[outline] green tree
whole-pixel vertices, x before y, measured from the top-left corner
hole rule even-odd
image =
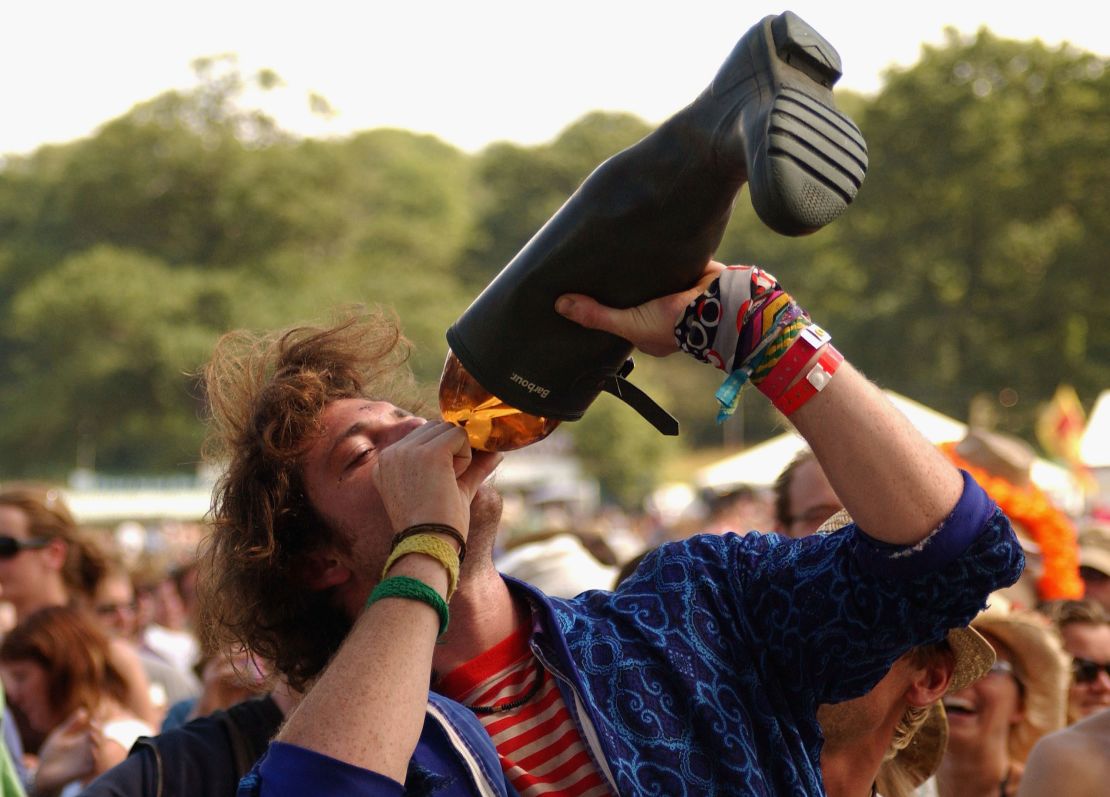
[[[528,148],[506,143],[494,144],[480,154],[475,169],[479,187],[477,215],[470,242],[458,265],[459,276],[474,290],[484,287],[519,251],[602,161],[637,141],[650,131],[650,127],[632,115],[599,113],[587,115],[566,129],[550,144]]]
[[[964,41],[952,31],[944,48],[928,48],[918,66],[891,75],[885,88],[860,120],[871,148],[871,171],[858,202],[837,233],[855,255],[862,272],[851,271],[830,293],[830,327],[842,331],[856,360],[894,387],[950,413],[963,416],[973,394],[1006,391],[1012,406],[999,408],[1002,429],[1028,433],[1033,412],[1060,381],[1072,381],[1090,394],[1110,380],[1106,325],[1091,325],[1108,299],[1107,276],[1098,259],[1107,246],[1107,160],[1103,143],[1110,138],[1110,80],[1104,60],[1085,53],[999,39],[984,30]]]
[[[104,245],[66,259],[60,266],[26,286],[14,299],[8,326],[17,348],[9,366],[13,379],[0,387],[0,406],[5,420],[0,429],[0,469],[9,474],[62,476],[75,465],[121,471],[186,469],[196,463],[201,430],[198,420],[199,403],[190,371],[194,371],[228,321],[229,299],[221,279],[194,269],[170,266],[147,255]]]
[[[632,410],[617,399],[607,394],[601,394],[582,419],[565,426],[574,439],[575,450],[588,474],[598,479],[604,499],[628,508],[636,508],[655,486],[664,459],[682,451],[678,438],[664,437]]]

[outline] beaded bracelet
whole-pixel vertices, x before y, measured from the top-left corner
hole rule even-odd
[[[446,524],[432,523],[424,523],[411,526],[399,532],[393,537],[391,547],[395,548],[406,538],[419,534],[430,533],[443,534],[449,536],[459,544],[458,559],[460,564],[464,561],[466,552],[466,542],[458,530]]]
[[[440,622],[438,636],[442,636],[447,629],[449,621],[449,611],[446,601],[437,591],[423,582],[417,579],[405,576],[393,576],[381,581],[372,592],[366,603],[366,609],[376,602],[385,598],[402,598],[422,602],[432,607],[437,612]]]
[[[383,567],[381,578],[386,579],[390,570],[399,559],[410,554],[421,554],[431,557],[441,564],[447,572],[448,582],[446,598],[449,602],[457,586],[459,574],[459,556],[452,546],[441,538],[429,533],[421,533],[405,537],[392,551]]]

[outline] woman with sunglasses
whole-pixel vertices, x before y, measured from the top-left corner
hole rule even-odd
[[[1063,727],[1066,690],[1066,660],[1055,632],[1046,618],[1033,612],[1011,611],[1008,602],[996,593],[987,608],[970,625],[988,639],[996,653],[996,661],[989,674],[967,688],[946,696],[943,700],[949,723],[948,746],[937,776],[939,797],[1013,797],[1016,793],[1030,749],[1041,736]]]
[[[45,485],[23,483],[10,485],[0,491],[0,598],[13,605],[17,625],[42,608],[60,606],[92,607],[94,589],[106,569],[107,559],[84,536],[58,489]],[[155,727],[160,721],[160,713],[151,699],[149,682],[134,647],[122,640],[113,640],[110,646],[113,665],[123,676],[128,686],[127,704],[132,712]],[[42,741],[41,737],[13,705],[25,750],[34,751]]]
[[[34,780],[34,793],[70,795],[79,792],[83,784],[120,762],[139,735],[153,735],[153,728],[126,708],[129,687],[122,673],[114,666],[110,640],[84,611],[73,607],[55,606],[37,610],[11,630],[0,645],[0,664],[9,700],[21,709],[34,731],[47,736],[40,751],[40,764]]]

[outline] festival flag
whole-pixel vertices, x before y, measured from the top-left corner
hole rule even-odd
[[[1051,456],[1066,463],[1074,468],[1080,464],[1079,447],[1086,423],[1086,416],[1077,394],[1072,385],[1060,384],[1052,399],[1043,409],[1037,419],[1035,431],[1042,448]]]

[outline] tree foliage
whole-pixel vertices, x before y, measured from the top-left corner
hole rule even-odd
[[[197,458],[200,404],[192,378],[220,333],[234,327],[273,328],[326,318],[337,305],[380,302],[396,308],[416,346],[413,366],[433,387],[446,351],[443,331],[599,164],[650,131],[642,121],[626,114],[589,113],[542,147],[496,144],[472,157],[436,139],[399,130],[373,130],[338,140],[299,140],[244,103],[245,93],[281,84],[272,71],[244,78],[230,58],[198,60],[196,88],[161,95],[108,123],[89,138],[6,160],[0,167],[0,422],[0,475],[61,475],[79,463],[113,471],[189,469]],[[1030,437],[1034,412],[1062,381],[1073,383],[1088,404],[1110,383],[1110,326],[1101,323],[1110,294],[1104,253],[1110,248],[1110,158],[1110,77],[1105,59],[1074,50],[1000,39],[985,31],[926,49],[918,65],[890,73],[879,95],[840,97],[870,142],[871,170],[855,205],[842,219],[811,237],[778,237],[760,225],[742,191],[717,258],[764,265],[833,333],[840,348],[878,382],[962,418],[974,397],[989,396],[999,428]],[[712,395],[721,375],[695,363],[639,357],[633,379],[683,423],[682,445],[753,442],[778,430],[782,422],[759,397],[745,397],[741,416],[718,428]],[[582,455],[612,499],[634,504],[655,480],[659,462],[678,450],[619,402],[604,397],[570,430]]]

